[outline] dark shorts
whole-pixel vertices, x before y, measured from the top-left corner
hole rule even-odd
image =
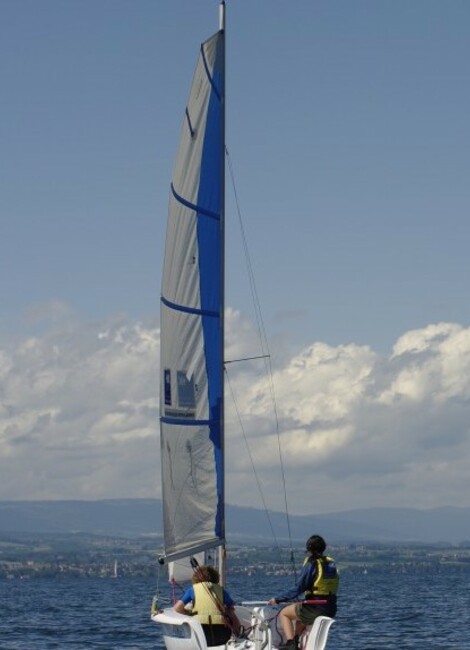
[[[295,611],[298,618],[303,624],[307,626],[312,625],[315,620],[318,616],[327,616],[334,617],[335,613],[335,608],[326,608],[320,607],[316,605],[310,605],[302,603],[298,603],[295,607]]]
[[[208,646],[212,646],[221,645],[225,644],[231,637],[231,632],[226,626],[222,625],[216,625],[202,624],[202,628],[204,632]]]

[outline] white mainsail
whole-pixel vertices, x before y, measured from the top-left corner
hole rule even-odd
[[[224,135],[224,31],[220,30],[202,45],[189,97],[171,186],[161,301],[161,353],[160,404],[162,483],[164,523],[164,557],[168,560],[193,554],[200,550],[224,544],[223,471],[223,251]]]

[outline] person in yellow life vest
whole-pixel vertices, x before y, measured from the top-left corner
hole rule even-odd
[[[300,575],[294,587],[269,600],[268,604],[273,605],[282,602],[298,600],[299,596],[304,592],[304,600],[288,605],[280,611],[279,618],[286,640],[285,644],[280,646],[278,650],[296,650],[298,646],[298,635],[320,615],[335,617],[337,607],[336,602],[339,583],[339,575],[333,558],[324,555],[326,544],[324,539],[318,535],[313,535],[306,541],[306,549],[309,554],[305,559]]]
[[[234,610],[234,602],[228,593],[219,583],[220,577],[218,571],[212,566],[200,566],[195,569],[192,580],[193,584],[174,605],[174,610],[183,614],[191,614],[196,616],[200,622],[205,635],[208,646],[212,646],[225,644],[230,638],[232,634],[237,634],[241,627]],[[193,606],[191,612],[186,608],[191,602]]]

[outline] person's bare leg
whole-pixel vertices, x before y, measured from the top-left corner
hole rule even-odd
[[[295,604],[291,604],[283,608],[279,614],[279,620],[281,624],[284,634],[286,642],[290,640],[294,639],[294,632],[295,628],[294,624],[297,618],[295,608]]]
[[[300,636],[305,629],[306,627],[300,620],[296,620],[295,625],[295,635],[300,637]]]
[[[300,640],[302,634],[306,628],[306,627],[300,620],[296,620],[294,626],[295,630],[295,634],[294,639],[297,639],[297,644],[299,648],[301,647]]]

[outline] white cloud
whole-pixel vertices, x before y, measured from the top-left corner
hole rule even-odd
[[[253,460],[269,508],[283,509],[282,485],[285,478],[292,512],[309,513],[376,505],[469,505],[468,472],[470,457],[470,329],[446,322],[403,334],[387,359],[367,347],[350,344],[333,347],[317,341],[274,367],[272,386],[262,376],[263,360],[228,365],[228,393],[235,394],[236,406],[227,398],[227,498],[232,503],[257,506],[261,504],[251,466]],[[80,323],[69,318],[53,322],[44,333],[6,346],[0,352],[0,445],[1,499],[141,497],[159,496],[158,392],[159,330],[154,324],[132,323],[122,318],[100,323]],[[227,310],[227,358],[233,360],[258,355],[251,324],[237,311]],[[270,401],[274,389],[279,428],[275,424]],[[286,351],[277,348],[276,359],[285,359]],[[279,469],[279,451],[284,463],[284,477]]]
[[[311,345],[274,373],[282,455],[287,471],[287,487],[296,511],[305,513],[375,505],[395,505],[426,506],[452,504],[469,505],[467,472],[470,458],[469,378],[470,374],[470,330],[451,324],[439,324],[405,334],[399,339],[390,358],[381,357],[368,347],[351,345],[332,347],[319,342]],[[241,375],[237,382],[238,400],[252,417],[251,452],[261,468],[259,477],[276,503],[282,502],[280,473],[271,471],[279,454],[275,435],[268,439],[257,434],[268,431],[269,387],[258,380],[247,383]],[[250,504],[250,489],[238,487],[235,475],[231,481],[240,498]]]
[[[2,498],[78,498],[114,496],[137,496],[147,494],[156,488],[156,470],[152,467],[153,474],[148,473],[145,483],[139,480],[140,472],[149,467],[151,455],[156,460],[158,454],[157,411],[159,333],[156,327],[118,322],[105,324],[108,336],[102,337],[103,324],[68,323],[47,331],[43,337],[30,338],[3,352],[0,361],[2,405],[0,419],[0,465],[2,476]]]

